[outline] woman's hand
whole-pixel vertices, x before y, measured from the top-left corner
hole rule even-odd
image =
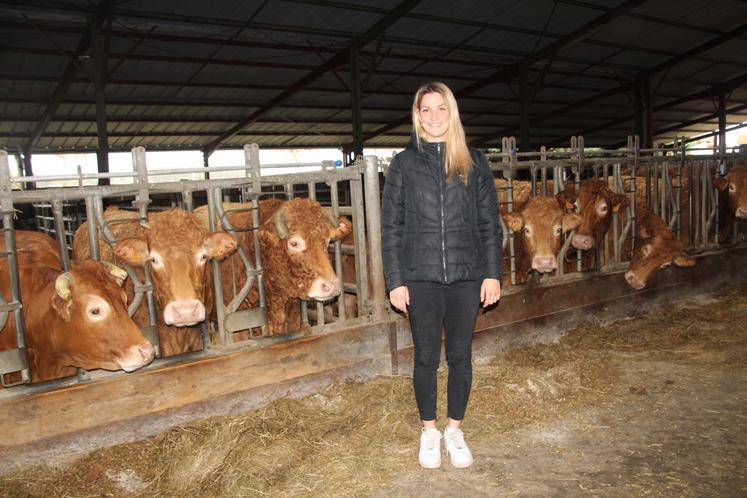
[[[389,296],[391,302],[394,307],[399,310],[406,313],[407,311],[407,307],[409,304],[409,292],[407,286],[400,286],[390,291]]]
[[[480,293],[480,299],[483,304],[483,308],[490,306],[499,300],[501,295],[501,285],[498,279],[487,278],[483,280]]]

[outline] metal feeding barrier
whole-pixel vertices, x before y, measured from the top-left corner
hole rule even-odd
[[[86,219],[91,257],[100,259],[99,234],[108,245],[117,242],[111,221],[104,216],[105,206],[118,205],[136,212],[133,222],[147,228],[149,214],[156,210],[176,207],[191,211],[200,206],[207,206],[209,231],[224,231],[238,236],[250,232],[254,242],[252,255],[239,248],[232,272],[232,297],[227,303],[218,262],[212,261],[213,287],[215,295],[214,328],[202,327],[204,350],[196,355],[219,354],[224,348],[255,347],[371,322],[393,322],[401,318],[389,311],[383,272],[380,214],[381,173],[386,174],[388,162],[372,156],[359,157],[352,166],[340,168],[330,161],[302,167],[313,171],[262,175],[291,165],[260,165],[258,145],[244,146],[244,164],[226,167],[147,169],[145,148],[133,148],[133,172],[23,177],[10,178],[7,154],[0,150],[0,210],[5,247],[0,256],[7,259],[10,296],[0,301],[0,323],[5,324],[11,312],[15,318],[18,348],[0,353],[0,378],[5,382],[6,374],[20,372],[20,383],[28,383],[30,376],[26,351],[14,237],[14,216],[18,207],[43,206],[43,230],[57,235],[63,268],[70,268],[69,242],[76,226]],[[691,252],[703,252],[717,247],[719,227],[718,197],[711,178],[746,157],[745,151],[724,154],[694,155],[681,141],[668,148],[641,149],[637,137],[630,137],[627,147],[615,150],[585,148],[583,137],[572,137],[569,148],[555,150],[517,151],[515,138],[504,138],[500,152],[487,154],[495,175],[505,180],[504,212],[518,209],[514,189],[519,181],[529,182],[531,196],[551,196],[569,188],[577,189],[586,178],[600,177],[616,192],[628,195],[628,208],[614,215],[609,235],[596,251],[596,268],[583,268],[582,251],[570,249],[571,232],[567,235],[560,252],[558,269],[555,276],[542,276],[541,285],[552,285],[568,277],[624,269],[636,240],[636,205],[644,205],[663,218]],[[352,238],[332,243],[329,256],[339,279],[342,296],[330,303],[301,303],[299,311],[303,331],[269,337],[267,326],[267,300],[258,234],[262,196],[287,198],[310,197],[329,209],[333,216],[348,216],[352,223]],[[149,320],[142,330],[158,350],[159,341],[153,283],[150,274],[126,267],[136,293],[129,307],[131,317],[141,305],[147,308]],[[514,234],[505,226],[506,248],[504,255],[511,284],[506,294],[522,290],[517,277]],[[251,217],[248,229],[231,225],[231,215]],[[52,180],[72,183],[69,187],[38,188]],[[196,175],[204,178],[171,181],[163,175]],[[257,292],[255,307],[245,306],[253,289]],[[85,185],[105,178],[117,185]],[[61,382],[76,382],[89,378],[81,371],[75,379]],[[223,208],[225,202],[240,202],[242,207]],[[355,313],[344,304],[352,299],[356,304]],[[83,214],[74,223],[69,210]],[[237,175],[232,178],[214,178],[220,173]],[[157,359],[156,366],[172,360]],[[46,382],[39,390],[55,385]]]
[[[269,338],[267,332],[267,308],[257,230],[259,223],[259,198],[263,195],[303,196],[318,200],[336,216],[343,215],[352,219],[353,243],[334,242],[332,256],[343,293],[354,297],[357,302],[357,314],[349,315],[342,298],[331,304],[315,303],[312,314],[304,301],[301,305],[302,323],[314,333],[333,320],[337,327],[356,319],[370,320],[385,316],[383,275],[380,270],[371,275],[372,264],[380,269],[380,236],[366,237],[367,232],[381,233],[377,228],[366,228],[366,219],[379,221],[378,202],[379,181],[376,158],[359,158],[354,166],[336,169],[334,162],[328,161],[316,165],[316,171],[261,176],[257,144],[244,147],[245,164],[233,167],[185,168],[151,171],[147,169],[145,148],[137,147],[132,150],[133,171],[129,173],[83,174],[10,178],[7,152],[0,155],[0,168],[3,172],[1,197],[6,249],[2,255],[8,259],[12,295],[9,302],[0,302],[0,320],[7,321],[8,313],[15,313],[19,348],[0,353],[0,370],[2,374],[22,372],[21,383],[27,383],[30,377],[24,339],[22,309],[15,258],[13,219],[17,207],[41,206],[51,212],[44,220],[44,231],[57,236],[63,269],[70,269],[70,242],[75,231],[64,211],[74,205],[82,212],[78,225],[88,219],[87,234],[91,258],[101,258],[100,237],[109,245],[117,243],[113,223],[138,223],[147,229],[149,212],[175,206],[191,211],[199,204],[207,206],[210,231],[221,230],[238,235],[241,230],[232,226],[222,204],[228,200],[246,203],[243,215],[251,217],[251,235],[254,239],[254,254],[247,254],[241,246],[237,251],[240,262],[234,271],[243,273],[245,283],[235,290],[233,298],[225,302],[218,261],[213,261],[215,304],[215,321],[213,334],[205,324],[202,335],[205,346],[214,350],[248,344],[260,345],[290,339],[293,334]],[[134,286],[135,294],[128,308],[131,317],[141,305],[148,309],[149,323],[141,328],[160,356],[153,283],[149,271],[139,272],[123,263]],[[177,174],[198,174],[208,176],[214,172],[240,171],[242,177],[198,180],[154,181],[156,177]],[[119,220],[106,219],[104,212],[107,205],[117,205],[137,212],[135,219]],[[118,179],[121,184],[101,186],[83,184],[100,178]],[[258,302],[251,308],[242,307],[253,287],[258,290]],[[38,188],[49,181],[65,181],[76,185],[68,187]],[[252,330],[259,331],[243,341],[237,341],[235,331]],[[352,275],[343,274],[343,259],[354,262]],[[62,381],[68,383],[88,379],[84,371],[80,371],[77,379]],[[26,190],[17,186],[32,184],[36,187]],[[364,175],[365,168],[374,172]],[[365,189],[364,182],[372,182]],[[274,165],[285,168],[291,165]]]

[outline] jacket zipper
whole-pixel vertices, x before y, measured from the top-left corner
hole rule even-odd
[[[448,276],[446,263],[445,234],[444,198],[445,183],[444,178],[445,172],[443,168],[442,154],[440,141],[437,145],[440,172],[439,177],[441,178],[440,193],[440,210],[441,232],[442,240],[441,238],[442,259],[443,281],[446,285],[448,282]]]

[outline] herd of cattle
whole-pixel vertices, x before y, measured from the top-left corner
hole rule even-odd
[[[206,206],[192,212],[176,209],[151,213],[143,223],[136,212],[110,208],[103,213],[117,242],[109,246],[98,231],[101,262],[92,260],[86,222],[77,229],[73,244],[73,269],[64,272],[55,239],[37,232],[15,231],[15,237],[27,350],[33,383],[74,374],[75,368],[131,371],[152,362],[156,351],[140,330],[150,322],[147,306],[142,306],[129,318],[126,305],[133,300],[136,288],[118,264],[127,263],[143,282],[146,266],[152,279],[162,357],[203,349],[201,322],[216,317],[210,260],[220,261],[224,299],[231,300],[247,279],[235,252],[239,246],[250,257],[255,254],[251,213],[247,205],[224,204],[237,237],[219,231],[210,233]],[[316,201],[304,198],[287,200],[269,199],[260,202],[260,225],[257,231],[263,268],[270,335],[299,328],[299,300],[327,301],[341,293],[341,283],[330,262],[328,243],[351,236],[352,224],[346,217],[335,218]],[[502,212],[504,224],[513,231],[516,282],[526,281],[532,272],[551,274],[568,261],[558,261],[565,234],[574,232],[569,244],[583,253],[584,268],[593,268],[595,251],[608,237],[613,213],[621,213],[629,204],[628,196],[614,192],[605,181],[593,177],[581,183],[577,191],[571,183],[554,196],[528,196],[526,183],[514,182],[513,210]],[[684,267],[696,264],[664,220],[645,207],[645,200],[636,195],[635,247],[625,249],[631,255],[625,279],[632,288],[642,289],[657,269],[673,264]],[[747,166],[741,166],[714,180],[714,185],[722,194],[721,234],[728,234],[736,218],[747,218]],[[0,333],[0,351],[17,347],[14,315],[10,315]],[[0,286],[6,301],[11,299],[7,257],[0,259]],[[260,298],[256,288],[240,303],[243,308],[256,306]],[[496,180],[500,198],[504,202],[504,180]],[[510,284],[509,258],[505,258],[506,284]],[[18,374],[8,374],[5,385]]]

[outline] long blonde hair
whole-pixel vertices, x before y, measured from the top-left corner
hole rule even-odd
[[[453,181],[455,176],[459,176],[466,186],[473,165],[473,161],[467,145],[465,133],[460,118],[456,100],[452,92],[443,82],[432,82],[422,85],[416,92],[412,107],[412,119],[418,150],[421,150],[421,140],[426,140],[427,136],[420,122],[419,111],[422,100],[425,95],[431,93],[439,93],[443,98],[449,112],[449,128],[446,135],[445,146],[445,167],[449,180]]]

